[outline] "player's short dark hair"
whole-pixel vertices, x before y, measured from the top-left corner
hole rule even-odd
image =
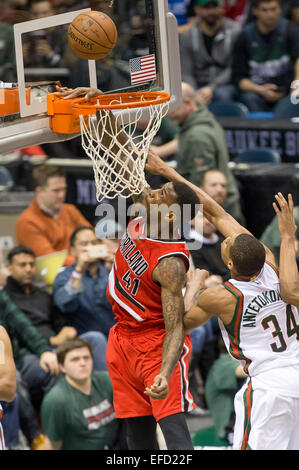
[[[184,206],[190,205],[188,206],[191,208],[189,220],[192,220],[196,215],[199,209],[200,200],[198,196],[193,189],[186,184],[181,182],[173,182],[173,186],[177,196],[176,201],[179,205],[182,211],[182,214],[186,215],[186,211],[184,211]]]
[[[94,227],[85,225],[79,225],[72,233],[70,239],[70,245],[72,248],[75,244],[78,233],[84,230],[90,230],[94,232]]]
[[[252,0],[252,6],[253,8],[257,8],[259,7],[261,3],[270,3],[274,1],[280,5],[281,5],[281,0]]]
[[[12,263],[14,256],[21,254],[26,254],[32,256],[34,259],[36,256],[32,249],[28,247],[23,245],[19,245],[10,250],[7,256],[7,258],[8,264],[12,264]]]
[[[66,176],[65,172],[61,167],[42,165],[39,166],[35,168],[34,169],[32,175],[33,181],[33,185],[34,189],[37,187],[44,187],[48,184],[48,179],[52,177],[61,177],[65,178]]]
[[[57,362],[62,365],[64,364],[65,358],[68,353],[73,350],[85,347],[87,347],[89,350],[92,357],[93,351],[92,344],[88,341],[78,337],[75,338],[71,339],[65,341],[59,345],[56,351]]]
[[[262,269],[265,262],[266,253],[263,244],[256,238],[251,235],[247,234],[239,234],[235,239],[233,244],[230,248],[230,257],[234,265],[234,269],[239,275],[247,277],[251,276],[255,274]]]

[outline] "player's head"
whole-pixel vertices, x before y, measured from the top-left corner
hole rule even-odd
[[[89,378],[91,374],[93,365],[92,354],[93,353],[91,344],[86,340],[79,338],[72,339],[69,339],[58,346],[56,354],[58,363],[62,372],[66,375],[66,377],[76,382],[82,382]]]
[[[202,178],[201,184],[201,188],[220,205],[223,205],[227,196],[227,181],[226,177],[223,172],[216,169],[212,169],[205,172]]]
[[[52,166],[41,165],[33,170],[33,184],[37,200],[40,206],[44,207],[54,214],[60,211],[65,200],[67,187],[65,173],[61,168]]]
[[[29,247],[25,246],[16,246],[7,254],[8,268],[11,277],[19,284],[23,287],[31,285],[35,277],[36,271],[35,254]]]
[[[256,238],[249,234],[241,234],[232,237],[228,237],[222,242],[221,251],[222,259],[232,273],[242,277],[249,278],[257,274],[262,268],[265,262],[265,249],[262,243]]]
[[[170,118],[175,122],[180,125],[184,123],[188,116],[195,112],[197,108],[196,97],[196,93],[193,87],[186,82],[182,82],[182,105],[170,113],[169,114]]]
[[[142,202],[145,206],[147,218],[151,225],[151,230],[155,229],[154,227],[157,221],[157,235],[159,238],[164,229],[166,233],[172,234],[175,226],[182,228],[183,222],[190,221],[194,218],[199,208],[200,201],[197,195],[190,187],[183,183],[177,182],[168,182],[161,188],[156,190],[152,189],[144,192],[144,198]]]

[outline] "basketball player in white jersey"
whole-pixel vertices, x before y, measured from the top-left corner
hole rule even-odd
[[[222,259],[231,271],[231,279],[222,285],[204,290],[204,280],[208,275],[207,271],[197,270],[190,274],[185,297],[185,314],[184,324],[187,333],[204,323],[214,315],[218,317],[225,343],[230,354],[241,362],[248,378],[245,384],[236,396],[235,403],[236,418],[234,442],[234,449],[274,450],[299,449],[299,317],[297,308],[287,304],[281,299],[279,278],[273,254],[203,191],[188,183],[197,193],[203,205],[204,214],[226,238],[222,245]],[[187,182],[157,157],[151,154],[148,159],[147,170],[153,173],[162,175],[172,181]],[[199,290],[202,291],[195,302]]]
[[[16,369],[13,357],[12,348],[10,340],[8,335],[5,329],[0,325],[0,401],[8,401],[8,402],[13,400],[16,392]],[[2,412],[2,408],[0,403],[0,450],[5,450],[5,446],[3,432],[1,424]]]

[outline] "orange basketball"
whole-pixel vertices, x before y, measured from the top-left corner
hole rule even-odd
[[[68,42],[73,51],[80,57],[85,59],[94,60],[104,58],[115,46],[117,39],[117,29],[112,19],[108,15],[98,11],[89,11],[79,14],[70,24],[68,30]]]

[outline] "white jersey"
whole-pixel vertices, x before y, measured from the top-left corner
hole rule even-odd
[[[262,270],[258,276],[249,281],[231,279],[223,285],[237,297],[237,303],[233,319],[228,326],[219,321],[224,341],[228,350],[232,356],[241,361],[245,372],[251,377],[267,376],[273,374],[273,370],[285,368],[294,367],[294,370],[299,371],[299,316],[297,308],[286,304],[280,297],[280,285],[277,271],[270,263],[266,262]]]

